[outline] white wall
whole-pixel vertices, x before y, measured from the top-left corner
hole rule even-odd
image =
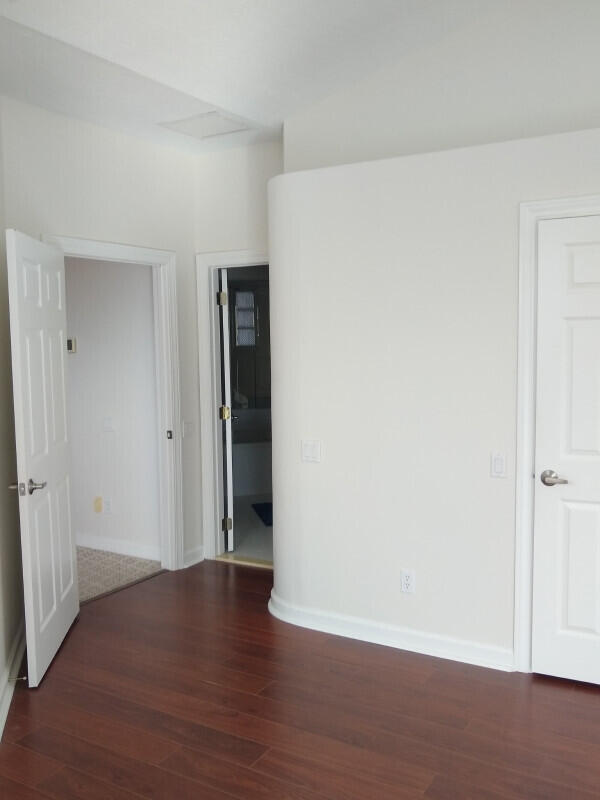
[[[41,234],[67,235],[176,251],[182,414],[187,433],[183,442],[185,551],[187,564],[202,556],[202,519],[200,505],[200,466],[197,323],[195,253],[219,248],[232,249],[266,245],[266,181],[281,169],[281,145],[273,143],[225,151],[200,157],[162,147],[103,128],[4,98],[0,102],[0,128],[4,143],[6,224],[37,237]]]
[[[513,610],[519,202],[600,192],[600,130],[596,130],[283,175],[270,183],[270,240],[275,590],[279,613],[338,631],[345,624],[354,634],[496,664],[512,663]],[[321,464],[300,463],[300,443],[302,438],[323,440]],[[508,479],[490,479],[490,451],[507,453]],[[417,591],[412,595],[400,593],[400,568],[416,569]]]
[[[9,684],[8,680],[18,668],[20,634],[22,630],[22,602],[21,561],[18,514],[18,500],[16,492],[9,492],[6,487],[17,478],[14,438],[14,423],[11,378],[11,359],[8,312],[8,292],[6,270],[4,190],[3,144],[0,128],[0,373],[3,377],[0,386],[0,469],[0,733],[3,727],[14,684]]]
[[[238,251],[251,251],[262,259],[267,253],[267,180],[283,171],[281,142],[258,144],[253,148],[217,152],[199,157],[197,165],[196,196],[196,240],[198,252],[207,253]],[[209,555],[214,555],[215,543],[218,532],[215,528],[217,512],[212,501],[215,484],[215,458],[211,444],[213,432],[214,397],[211,372],[212,356],[211,308],[214,298],[210,282],[211,275],[210,258],[203,260],[197,283],[200,339],[200,384],[203,415],[203,466],[202,470],[203,488],[207,500],[204,510],[205,544]],[[197,492],[200,488],[198,484],[190,489]]]
[[[282,144],[276,141],[258,144],[252,147],[218,151],[199,156],[197,160],[195,231],[198,252],[208,252],[242,250],[256,250],[267,252],[267,183],[270,178],[282,172],[283,166]]]
[[[77,351],[68,357],[73,526],[78,544],[160,561],[160,524],[158,446],[152,268],[148,266],[67,258],[65,262],[68,335],[76,338]],[[94,499],[103,498],[101,513],[94,509]]]
[[[600,127],[600,107],[597,102],[597,77],[600,64],[597,35],[600,24],[600,4],[595,0],[571,0],[567,3],[542,0],[522,2],[482,3],[481,13],[474,15],[471,25],[449,33],[430,47],[411,48],[398,61],[287,119],[284,126],[285,170],[289,171],[554,133]]]

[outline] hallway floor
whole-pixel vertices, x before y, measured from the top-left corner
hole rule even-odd
[[[432,800],[589,800],[597,798],[600,781],[600,688],[570,682],[484,669],[323,634],[285,624],[268,615],[267,604],[273,573],[208,560],[186,570],[165,573],[86,605],[38,690],[17,686],[0,749],[0,797],[15,800],[175,800],[405,800],[421,798]]]
[[[160,562],[85,547],[77,546],[77,553],[79,596],[80,603],[132,584],[161,571],[161,566]]]
[[[234,536],[235,548],[233,552],[223,554],[218,560],[252,564],[263,566],[272,567],[273,559],[273,527],[266,525],[253,508],[253,504],[257,503],[272,502],[272,495],[234,496]]]

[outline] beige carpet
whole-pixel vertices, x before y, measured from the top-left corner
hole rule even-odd
[[[161,571],[161,564],[157,561],[149,560],[93,549],[77,546],[79,582],[79,598],[82,602],[136,582]]]

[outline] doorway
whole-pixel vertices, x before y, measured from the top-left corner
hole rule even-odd
[[[71,519],[77,550],[79,598],[82,603],[161,572],[161,531],[160,527],[158,391],[155,360],[154,311],[152,267],[142,264],[121,265],[117,262],[65,257],[69,429],[71,480]]]
[[[222,432],[223,546],[217,558],[272,568],[273,556],[273,521],[271,455],[271,378],[270,343],[269,268],[264,264],[244,267],[223,268],[218,271],[219,291],[218,295],[221,395],[220,416]]]
[[[600,238],[600,203],[598,197],[579,200],[524,204],[521,210],[521,290],[516,584],[515,601],[515,661],[518,669],[600,684],[600,425]]]
[[[161,538],[160,559],[164,568],[175,569],[183,565],[182,509],[179,386],[174,254],[164,251],[57,236],[42,242],[12,229],[7,233],[7,255],[17,467],[16,480],[8,488],[17,492],[19,504],[29,687],[37,687],[77,615],[79,607],[76,546],[72,523],[74,499],[70,458],[67,362],[77,351],[76,335],[69,336],[67,328],[65,257],[116,263],[122,271],[132,264],[149,266],[152,271],[155,368],[158,452],[158,491]],[[102,495],[93,495],[94,509],[106,509]],[[112,363],[108,365],[103,376],[106,381],[114,380]],[[112,318],[108,309],[103,325],[109,326]],[[107,421],[105,434],[113,434]],[[128,485],[137,478],[129,474]]]

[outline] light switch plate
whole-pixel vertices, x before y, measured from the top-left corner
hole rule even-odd
[[[303,462],[309,462],[316,463],[321,461],[321,442],[318,440],[302,440],[301,457]]]
[[[493,451],[490,455],[490,476],[494,478],[507,478],[506,465],[506,456],[504,453],[497,451]]]

